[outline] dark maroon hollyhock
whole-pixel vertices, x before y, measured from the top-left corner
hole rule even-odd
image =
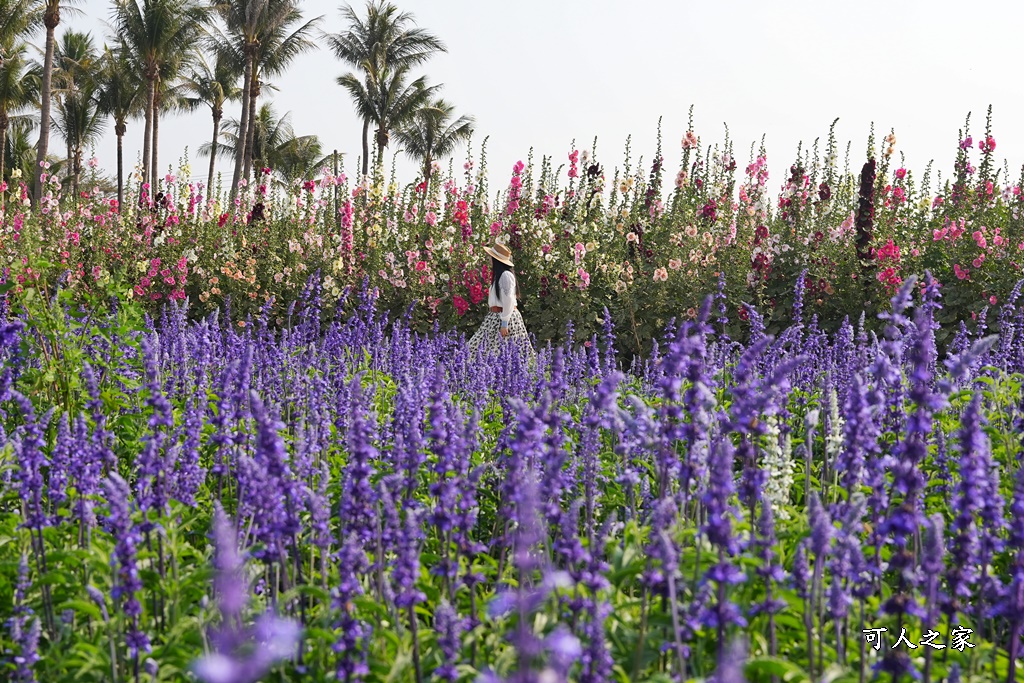
[[[828,201],[831,197],[831,190],[829,186],[826,182],[822,182],[819,186],[819,197],[821,201]]]
[[[249,223],[265,220],[265,205],[261,202],[257,202],[252,208]]]
[[[863,282],[867,283],[871,282],[870,273],[872,266],[871,244],[873,237],[874,201],[874,189],[876,174],[876,161],[871,159],[862,167],[858,206],[855,219],[856,239],[856,254],[862,265]]]

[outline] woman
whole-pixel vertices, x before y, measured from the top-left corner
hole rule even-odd
[[[507,340],[517,345],[521,358],[531,363],[535,360],[536,354],[530,341],[521,314],[517,309],[516,300],[520,297],[518,285],[513,270],[513,263],[510,250],[504,245],[497,243],[492,247],[484,247],[484,251],[491,256],[492,281],[488,297],[489,313],[469,343],[470,354],[475,356],[479,347],[483,348],[485,355],[495,354],[499,352],[501,343]]]

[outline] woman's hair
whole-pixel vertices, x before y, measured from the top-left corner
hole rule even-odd
[[[512,267],[492,257],[491,265],[492,273],[492,286],[496,293],[500,294],[499,285],[499,281],[502,275],[507,271],[515,274]],[[517,278],[516,280],[516,290],[515,295],[517,299],[521,298]]]

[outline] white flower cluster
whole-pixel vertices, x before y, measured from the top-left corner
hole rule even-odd
[[[772,415],[765,420],[766,428],[765,435],[766,445],[762,465],[767,475],[763,498],[770,503],[776,519],[788,520],[790,516],[787,509],[790,492],[794,479],[794,470],[792,458],[792,444],[790,435],[781,436],[777,416]]]
[[[843,446],[844,440],[844,436],[843,432],[845,423],[839,412],[837,393],[833,387],[829,392],[828,398],[829,406],[829,432],[826,436],[825,443],[826,454],[828,462],[833,462]]]

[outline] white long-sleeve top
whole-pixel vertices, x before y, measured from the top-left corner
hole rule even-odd
[[[488,307],[500,306],[502,311],[499,315],[500,319],[507,322],[516,308],[516,301],[515,297],[516,285],[515,277],[511,271],[505,271],[499,279],[498,290],[492,285],[489,290],[488,301]]]

